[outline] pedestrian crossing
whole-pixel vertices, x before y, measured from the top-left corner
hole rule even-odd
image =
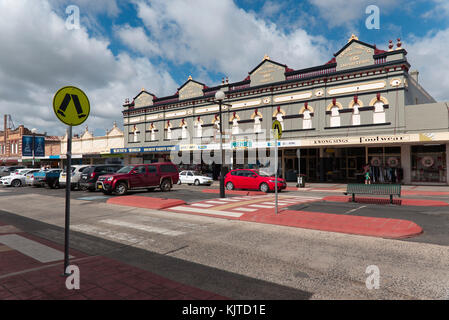
[[[257,214],[257,211],[275,209],[276,204],[274,195],[257,195],[255,196],[246,196],[227,198],[218,198],[169,208],[167,210],[171,211],[195,214],[216,216],[221,217],[227,217],[232,219],[239,218],[246,214]],[[302,203],[320,201],[323,197],[301,196],[279,195],[278,200],[278,207],[280,208]]]

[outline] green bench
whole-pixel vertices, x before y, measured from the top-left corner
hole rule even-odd
[[[397,184],[348,184],[346,192],[344,193],[345,195],[352,194],[352,201],[355,202],[355,194],[361,194],[382,195],[390,195],[390,203],[393,203],[393,195],[401,196],[401,185]]]

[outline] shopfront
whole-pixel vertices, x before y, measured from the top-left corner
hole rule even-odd
[[[425,183],[447,183],[446,166],[446,145],[434,144],[436,145],[416,145],[411,147],[411,176],[412,182]]]

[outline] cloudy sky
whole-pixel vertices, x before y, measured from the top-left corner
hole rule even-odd
[[[174,94],[189,76],[209,86],[218,85],[223,77],[228,76],[231,82],[243,80],[267,53],[273,60],[286,64],[294,70],[326,63],[345,44],[352,33],[358,35],[359,39],[386,49],[390,39],[401,38],[412,66],[420,71],[421,84],[439,101],[449,100],[449,19],[449,0],[275,0],[271,1],[241,0],[0,0],[0,114],[10,114],[16,126],[20,124],[56,135],[64,134],[65,128],[56,118],[51,107],[53,96],[58,89],[67,85],[77,86],[86,92],[91,102],[91,115],[83,126],[74,128],[74,133],[84,131],[86,124],[95,135],[102,135],[116,120],[120,127],[122,123],[121,111],[124,100],[133,97],[143,88],[160,97]],[[367,29],[366,21],[370,14],[365,12],[369,5],[376,5],[380,11],[380,29]],[[80,9],[80,28],[74,29],[66,23],[73,21],[72,11],[66,9],[74,5]]]

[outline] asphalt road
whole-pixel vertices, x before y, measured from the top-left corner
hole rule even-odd
[[[446,246],[410,241],[383,239],[310,230],[152,210],[115,206],[99,201],[72,200],[71,247],[90,254],[98,254],[117,259],[177,281],[235,299],[446,299],[449,295],[449,251]],[[0,221],[14,225],[37,236],[63,244],[64,200],[62,195],[54,196],[51,192],[58,192],[63,194],[63,190],[53,190],[49,193],[36,193],[26,189],[10,191],[1,189],[0,195]],[[380,270],[380,289],[369,290],[364,284],[368,276],[366,268],[375,264]],[[198,196],[188,187],[191,199]]]

